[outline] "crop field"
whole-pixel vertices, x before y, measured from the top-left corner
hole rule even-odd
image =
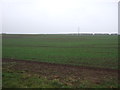
[[[92,87],[101,88],[114,88],[118,87],[118,72],[117,74],[118,68],[118,36],[116,35],[78,35],[80,36],[67,34],[68,35],[52,34],[40,34],[36,35],[32,34],[3,34],[2,37],[2,50],[3,72],[3,88],[9,87],[16,88],[16,87],[23,88],[38,88],[42,87],[47,88],[73,88],[71,87],[78,88],[94,88]],[[23,80],[25,80],[24,84]]]

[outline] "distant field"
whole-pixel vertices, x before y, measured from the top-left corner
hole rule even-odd
[[[75,35],[24,35],[20,35],[14,34],[15,35],[5,34],[2,37],[2,58],[8,58],[17,59],[28,60],[44,62],[56,63],[63,64],[68,64],[82,66],[98,67],[103,68],[108,68],[117,69],[118,67],[118,36],[116,35],[83,35],[79,36]]]

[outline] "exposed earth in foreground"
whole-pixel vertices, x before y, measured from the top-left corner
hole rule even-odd
[[[118,70],[113,69],[97,68],[93,67],[77,66],[67,65],[51,63],[43,62],[32,61],[24,60],[7,59],[3,58],[5,59],[2,59],[2,63],[3,67],[2,66],[3,74],[3,87],[7,87],[4,79],[6,78],[5,74],[3,73],[10,73],[27,74],[27,76],[22,79],[26,80],[31,77],[33,76],[39,78],[44,78],[51,81],[54,80],[58,81],[58,82],[62,83],[62,85],[58,87],[70,87],[87,88],[93,88],[95,87],[100,88],[98,87],[105,88],[103,87],[110,88],[117,88],[118,86]],[[39,85],[38,87],[40,88]]]

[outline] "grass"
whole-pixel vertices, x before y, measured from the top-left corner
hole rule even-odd
[[[47,78],[43,77],[41,77],[37,74],[31,74],[24,72],[3,72],[2,77],[3,77],[2,82],[2,88],[116,88],[118,87],[118,83],[117,85],[116,80],[108,80],[106,79],[102,81],[103,82],[99,84],[93,83],[92,83],[88,80],[73,80],[75,79],[71,80],[67,79],[62,80],[66,83],[64,83],[60,81],[59,80],[59,79],[48,80]],[[73,83],[75,84],[72,84]]]
[[[66,86],[57,80],[48,80],[45,78],[39,77],[35,75],[32,75],[32,76],[29,74],[22,73],[24,74],[18,73],[10,73],[7,72],[3,73],[3,86],[1,87],[6,88],[62,88],[60,87],[65,88],[69,87],[67,86]]]
[[[118,44],[118,36],[116,35],[84,35],[77,37],[79,36],[73,35],[13,35],[5,34],[7,35],[3,35],[3,42],[2,40],[3,47],[2,49],[3,53],[2,57],[5,58],[10,58],[27,60],[31,60],[43,62],[47,62],[64,64],[68,64],[84,66],[88,66],[106,68],[110,68],[117,69],[118,67]]]

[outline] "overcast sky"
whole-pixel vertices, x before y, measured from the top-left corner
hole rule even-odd
[[[118,1],[120,0],[2,0],[2,6],[0,4],[0,6],[2,9],[2,18],[0,18],[0,23],[2,23],[2,32],[9,33],[65,33],[76,32],[78,31],[78,27],[80,28],[80,32],[90,32],[94,33],[101,32],[105,33],[107,32],[109,33],[116,32],[117,34],[118,30]]]

